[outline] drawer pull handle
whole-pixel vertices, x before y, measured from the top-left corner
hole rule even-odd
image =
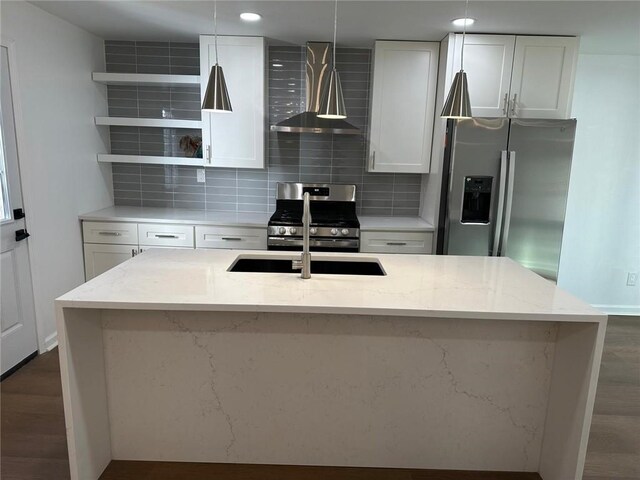
[[[134,257],[138,254],[137,253],[136,249],[132,249],[132,257]]]
[[[118,232],[110,231],[102,231],[98,232],[99,235],[112,236],[122,236],[122,234]]]
[[[387,245],[390,246],[405,246],[408,244],[405,242],[387,242]]]
[[[155,234],[155,237],[158,238],[164,238],[175,239],[179,238],[178,235],[170,234]]]
[[[227,241],[242,241],[242,238],[236,237],[222,237],[222,240]]]

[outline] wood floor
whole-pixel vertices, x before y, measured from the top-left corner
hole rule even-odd
[[[38,357],[1,383],[0,479],[5,480],[65,480],[70,478],[69,474],[57,350]],[[611,317],[609,323],[583,480],[640,480],[640,317]],[[502,480],[540,480],[537,474],[490,473],[388,469],[265,466],[113,461],[100,480],[258,480]]]

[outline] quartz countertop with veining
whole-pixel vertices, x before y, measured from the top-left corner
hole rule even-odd
[[[258,213],[224,212],[184,209],[149,207],[123,206],[113,206],[79,215],[80,220],[86,221],[185,224],[196,225],[210,225],[244,227],[266,227],[272,213]],[[392,231],[407,231],[426,232],[435,230],[431,224],[419,217],[367,216],[358,216],[361,224],[361,230]]]
[[[392,315],[422,317],[599,322],[606,321],[605,315],[508,258],[417,255],[390,255],[356,254],[360,259],[370,257],[379,259],[387,276],[359,276],[315,274],[308,280],[301,279],[299,274],[277,273],[247,273],[229,272],[228,268],[239,255],[290,258],[296,256],[281,252],[266,252],[227,250],[205,250],[151,249],[121,264],[60,297],[57,304],[62,307],[123,309],[317,313],[365,315]],[[312,259],[354,256],[340,253],[321,254],[312,254]]]

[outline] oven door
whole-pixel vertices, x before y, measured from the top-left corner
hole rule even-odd
[[[358,238],[312,238],[310,241],[310,251],[321,252],[359,252],[360,243]],[[268,239],[268,250],[293,251],[302,251],[303,241],[302,237],[282,237],[270,236]]]

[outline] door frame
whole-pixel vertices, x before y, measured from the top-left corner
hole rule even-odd
[[[18,153],[17,164],[18,162],[18,176],[21,188],[23,209],[27,212],[32,212],[31,206],[32,204],[29,192],[25,191],[23,180],[23,171],[21,161],[25,154],[26,138],[23,125],[21,97],[20,92],[21,92],[18,69],[18,65],[16,53],[16,43],[14,39],[6,35],[0,34],[0,46],[7,48],[7,54],[11,87],[11,93],[13,108],[14,125],[16,140],[16,149]],[[34,275],[32,264],[32,253],[31,244],[27,241],[27,247],[31,280],[32,299],[34,308],[35,325],[38,350],[40,354],[52,349],[57,345],[57,334],[52,344],[48,347],[46,339],[41,339],[40,334],[40,329],[35,298],[35,291],[33,279]],[[25,228],[27,225],[27,219],[25,219]]]

